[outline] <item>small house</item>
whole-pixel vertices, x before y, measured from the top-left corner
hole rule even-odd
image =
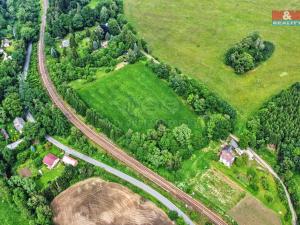
[[[3,127],[1,130],[1,133],[5,139],[5,140],[9,139],[9,135],[5,129]]]
[[[2,42],[2,47],[6,48],[10,46],[11,42],[7,39],[3,39]]]
[[[52,169],[58,164],[59,160],[59,158],[54,155],[50,153],[43,158],[43,162],[47,167],[47,168],[51,170]]]
[[[18,117],[16,117],[13,122],[15,128],[18,132],[22,133],[23,127],[24,129],[25,121],[22,119],[24,118]]]
[[[78,162],[77,160],[65,155],[62,159],[63,162],[68,165],[72,165],[73,167],[77,166]]]
[[[218,160],[228,167],[231,167],[235,159],[235,157],[230,146],[225,146],[221,152],[220,156],[220,160]]]
[[[23,139],[21,139],[17,141],[7,145],[6,148],[7,146],[7,148],[12,150],[17,148],[23,141]]]
[[[62,45],[61,46],[62,48],[66,48],[70,46],[70,41],[67,39],[63,40],[62,41]]]

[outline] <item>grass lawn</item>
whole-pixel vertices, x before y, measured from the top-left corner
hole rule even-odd
[[[148,129],[153,128],[157,120],[161,119],[167,122],[168,125],[172,127],[185,123],[193,130],[195,134],[201,133],[203,125],[203,120],[191,111],[173,91],[169,88],[167,84],[156,77],[149,68],[148,68],[141,62],[136,64],[127,66],[120,70],[107,74],[103,72],[99,71],[96,76],[96,81],[88,83],[83,80],[78,80],[71,83],[71,86],[77,90],[81,98],[90,106],[125,130],[132,129],[138,131],[144,131]]]
[[[62,158],[64,154],[63,152],[54,146],[47,143],[45,144],[36,146],[36,152],[31,154],[33,155],[22,164],[17,166],[16,171],[18,174],[21,169],[26,168],[30,169],[31,173],[32,173],[31,177],[38,177],[37,182],[38,185],[42,188],[48,187],[47,186],[49,181],[55,180],[55,179],[61,175],[64,169],[64,164],[60,162],[56,167],[51,170],[48,169],[42,162],[43,158],[49,153],[51,153],[57,156],[57,157]],[[42,176],[41,176],[38,171],[41,170],[43,174]],[[28,151],[30,151],[29,148]]]
[[[181,69],[185,72],[205,83],[213,90],[230,103],[237,109],[242,123],[265,101],[271,96],[295,82],[300,80],[300,66],[299,61],[300,51],[295,50],[300,48],[300,32],[299,27],[276,27],[271,25],[271,10],[288,9],[300,9],[300,2],[296,0],[285,1],[277,0],[246,1],[224,0],[180,0],[168,1],[154,0],[150,1],[136,0],[125,0],[125,13],[139,33],[149,43],[154,55],[166,62]],[[236,75],[230,67],[224,65],[223,57],[227,49],[254,31],[258,31],[264,39],[273,42],[276,48],[272,57],[254,70],[243,76]]]
[[[1,199],[0,200],[0,217],[1,225],[29,225],[29,221],[21,215],[21,213],[17,211],[13,208],[9,206],[6,202]]]
[[[60,162],[54,169],[50,170],[47,167],[43,165],[41,169],[41,170],[43,174],[40,178],[37,183],[42,187],[47,187],[48,183],[54,180],[60,176],[63,173],[64,169],[64,165]]]

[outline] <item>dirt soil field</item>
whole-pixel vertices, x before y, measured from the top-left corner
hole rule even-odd
[[[67,189],[56,197],[51,204],[54,214],[53,220],[56,225],[122,225],[169,225],[173,224],[162,210],[158,208],[152,203],[143,199],[138,195],[132,192],[128,189],[118,184],[106,182],[96,178],[91,178],[76,184]]]
[[[239,204],[229,211],[229,215],[230,215],[241,225],[281,225],[281,223],[279,217],[271,210],[262,205],[262,203],[261,203],[253,197],[249,196],[248,196],[238,203]],[[255,215],[257,216],[252,216]]]

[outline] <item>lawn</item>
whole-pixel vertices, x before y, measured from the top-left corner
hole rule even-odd
[[[271,25],[271,10],[288,9],[300,9],[300,2],[295,0],[286,1],[276,0],[247,1],[223,0],[215,1],[205,0],[180,0],[168,1],[154,0],[150,1],[136,0],[125,0],[125,13],[138,32],[150,45],[153,55],[170,64],[179,68],[193,77],[199,79],[235,107],[238,111],[241,121],[244,121],[270,97],[300,79],[300,66],[299,61],[300,51],[295,50],[300,48],[300,32],[299,27],[275,27]],[[272,57],[254,70],[243,76],[236,75],[230,67],[224,65],[223,60],[225,52],[234,44],[254,31],[258,31],[264,39],[273,42],[276,48]]]
[[[1,199],[0,200],[0,217],[1,225],[29,225],[29,221],[25,218],[24,218],[20,212],[16,211],[16,209],[9,206],[6,202]]]
[[[71,83],[71,86],[76,89],[82,99],[90,106],[126,131],[130,129],[138,131],[144,131],[154,127],[156,121],[161,119],[167,122],[170,127],[173,127],[185,123],[197,134],[201,133],[203,126],[203,121],[186,105],[182,101],[168,86],[167,83],[157,78],[150,69],[145,66],[142,62],[133,65],[129,65],[120,70],[105,74],[105,72],[98,71],[96,81],[88,83],[83,80],[78,80]]]
[[[33,154],[32,152],[31,155],[25,162],[20,165],[16,165],[16,172],[19,174],[20,169],[26,168],[30,169],[31,173],[32,173],[32,177],[37,177],[37,184],[42,188],[43,188],[47,187],[48,183],[49,182],[54,180],[62,174],[64,170],[64,165],[61,161],[54,169],[50,170],[42,163],[43,158],[49,153],[51,153],[55,155],[61,159],[63,157],[64,153],[60,150],[54,146],[48,143],[42,145],[40,144],[36,146],[35,145],[36,150]],[[43,175],[41,176],[39,172],[39,170],[41,170]],[[28,149],[27,151],[32,151]]]

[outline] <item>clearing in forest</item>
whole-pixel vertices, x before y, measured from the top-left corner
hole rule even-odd
[[[84,80],[78,80],[71,83],[71,86],[76,90],[87,105],[116,124],[125,131],[129,129],[142,132],[155,127],[156,121],[162,119],[171,127],[179,126],[183,123],[187,124],[195,134],[201,134],[203,123],[202,119],[195,114],[175,93],[168,85],[167,83],[157,78],[155,74],[141,62],[132,65],[128,65],[121,69],[110,73],[100,72],[96,75],[96,80],[92,82],[88,82]]]

